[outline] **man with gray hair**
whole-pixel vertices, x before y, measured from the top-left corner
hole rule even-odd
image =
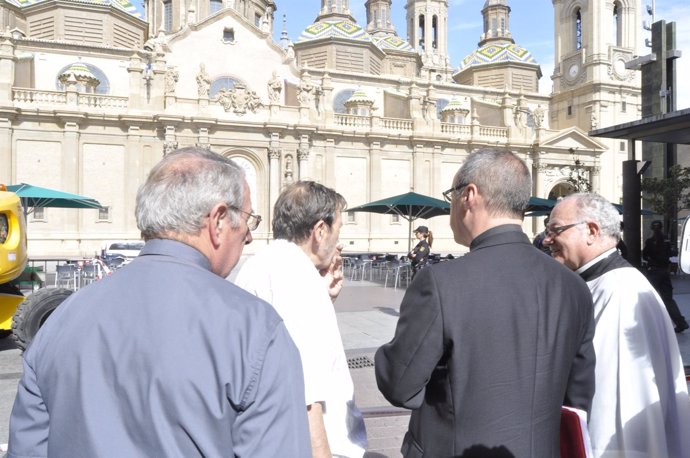
[[[307,411],[314,457],[337,457],[362,458],[366,448],[366,432],[362,416],[354,401],[354,390],[332,302],[340,293],[343,282],[341,251],[343,247],[338,243],[343,211],[347,208],[345,199],[334,190],[312,181],[300,181],[285,188],[274,205],[273,227],[274,241],[244,263],[236,279],[237,284],[271,303],[282,317],[300,352],[304,372],[306,405],[302,407]]]
[[[451,187],[442,194],[451,202],[450,224],[456,242],[470,247],[470,252],[458,259],[435,264],[420,271],[410,285],[401,304],[399,319],[393,340],[376,352],[375,371],[379,389],[393,405],[413,409],[401,452],[406,457],[553,457],[559,455],[561,404],[588,411],[594,390],[594,354],[591,341],[594,331],[591,296],[582,280],[549,257],[535,249],[520,228],[532,189],[530,173],[524,162],[510,151],[486,149],[472,153],[456,174]]]
[[[137,195],[136,221],[146,243],[139,256],[126,267],[70,296],[48,319],[24,355],[24,370],[10,420],[9,457],[47,456],[188,457],[242,456],[247,457],[311,457],[304,401],[302,373],[298,352],[281,320],[270,305],[225,281],[261,219],[252,213],[249,189],[241,169],[227,158],[199,148],[185,148],[168,155],[152,169]]]
[[[562,199],[552,211],[544,242],[551,250],[554,258],[580,275],[587,283],[593,297],[596,328],[594,338],[596,358],[596,387],[589,423],[590,437],[595,457],[690,457],[690,436],[684,430],[690,422],[690,405],[682,361],[674,331],[661,299],[645,276],[621,257],[616,248],[620,235],[619,213],[606,199],[594,193],[577,193]]]

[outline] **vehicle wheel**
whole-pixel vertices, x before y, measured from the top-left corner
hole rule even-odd
[[[62,288],[52,289],[45,288],[39,290],[28,296],[26,300],[20,304],[13,318],[13,338],[17,346],[23,350],[27,348],[39,329],[54,310],[68,297],[74,292],[71,290]]]

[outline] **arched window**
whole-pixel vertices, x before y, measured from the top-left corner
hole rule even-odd
[[[230,156],[230,159],[243,169],[245,173],[245,178],[250,190],[250,197],[252,205],[252,210],[256,213],[258,204],[257,201],[257,170],[253,163],[245,157],[241,156]]]
[[[163,27],[166,32],[172,32],[173,15],[172,0],[167,0],[163,2]]]
[[[419,25],[419,38],[418,45],[421,51],[425,49],[425,44],[424,40],[425,34],[425,16],[420,14],[418,23]]]
[[[387,14],[387,10],[384,8],[382,8],[381,11],[381,23],[383,27],[386,27],[388,22]]]
[[[241,82],[237,79],[232,77],[227,76],[225,77],[221,77],[216,79],[211,83],[209,97],[211,99],[215,98],[220,90],[224,89],[229,90],[233,88],[235,84]]]
[[[342,114],[347,113],[347,109],[345,106],[345,102],[350,99],[356,90],[350,89],[346,89],[342,90],[335,95],[333,99],[333,112]]]
[[[89,76],[95,77],[98,81],[98,84],[95,88],[94,93],[99,94],[109,94],[110,90],[109,81],[104,72],[94,65],[80,61],[67,65],[60,70],[56,76],[56,87],[58,91],[64,91],[64,84],[59,80],[60,76],[68,72],[69,69],[75,66],[85,67],[84,71],[75,73],[75,78],[80,82],[76,85],[79,92],[90,92],[86,87],[89,83]]]
[[[614,2],[613,7],[613,15],[612,26],[613,32],[612,39],[616,46],[622,46],[622,21],[621,8],[619,2]]]
[[[437,49],[438,45],[438,20],[437,16],[434,15],[432,19],[432,47],[433,49]]]
[[[580,14],[579,8],[575,13],[575,49],[582,49],[582,14]]]
[[[209,13],[212,14],[219,11],[224,8],[223,7],[223,1],[221,0],[210,0],[209,7]]]

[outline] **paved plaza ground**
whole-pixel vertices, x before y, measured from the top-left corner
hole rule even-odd
[[[365,414],[369,440],[368,458],[401,457],[399,449],[409,418],[409,412],[392,408],[379,393],[376,387],[373,366],[373,354],[378,347],[391,339],[397,322],[399,306],[405,289],[384,288],[380,282],[355,280],[347,282],[336,304],[337,317],[345,349],[351,365],[351,372],[355,386],[357,403]],[[13,347],[10,339],[0,340],[0,444],[7,443],[8,421],[18,382],[21,375],[21,356],[19,350]],[[690,319],[690,276],[683,275],[674,277],[675,297],[684,315]],[[690,331],[677,336],[685,364],[690,366]]]

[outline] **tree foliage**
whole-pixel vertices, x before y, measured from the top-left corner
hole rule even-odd
[[[678,165],[674,165],[669,170],[668,178],[642,178],[641,183],[641,188],[650,208],[657,214],[671,217],[677,210],[690,208],[690,167],[682,167]]]

